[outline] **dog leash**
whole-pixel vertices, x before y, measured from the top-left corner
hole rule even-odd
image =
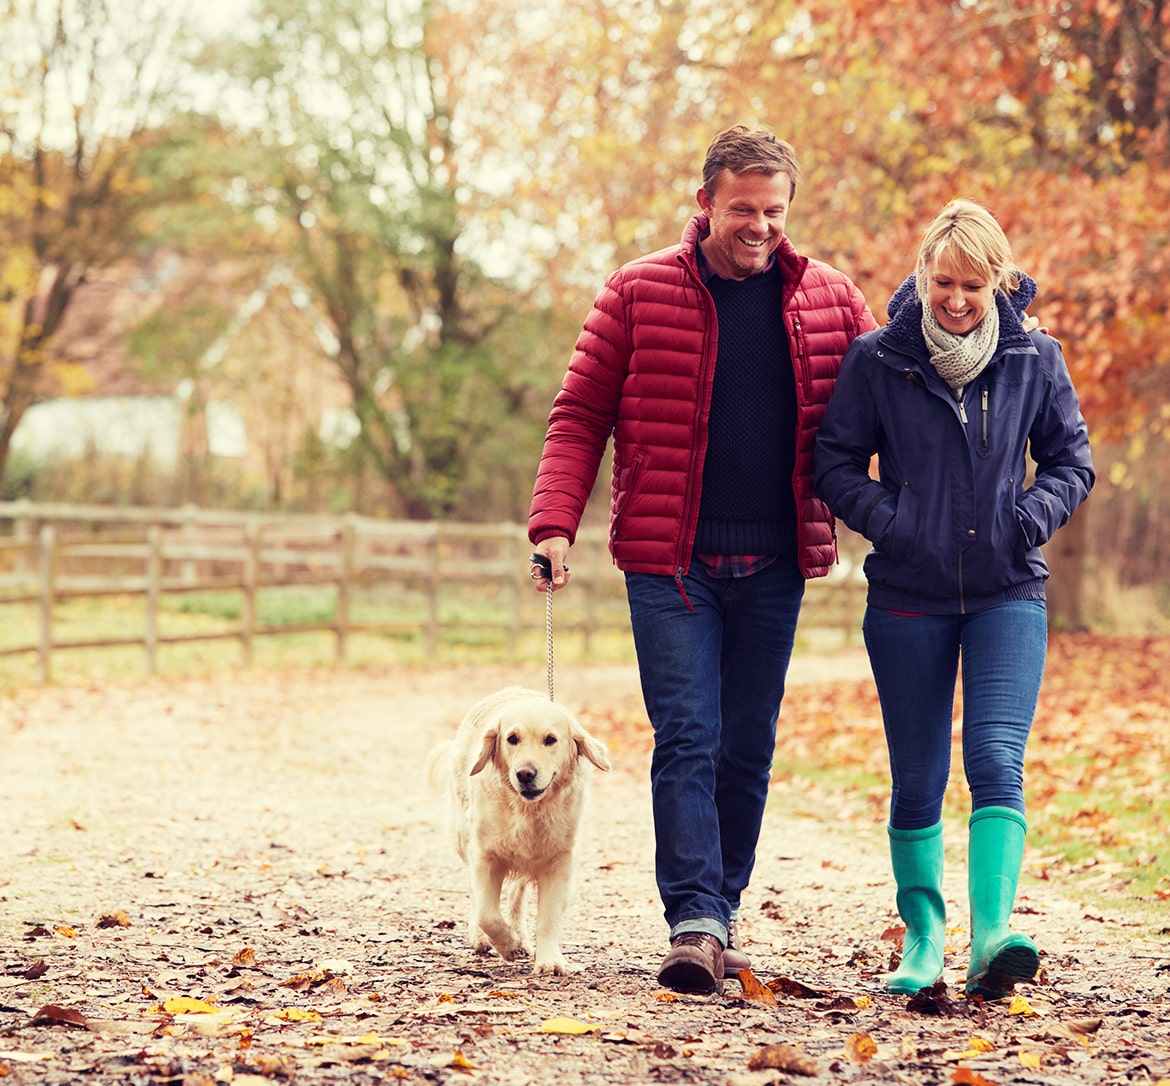
[[[555,700],[554,691],[554,653],[553,630],[553,587],[551,579],[551,560],[534,552],[529,559],[534,568],[531,573],[533,580],[542,575],[547,581],[545,592],[546,600],[546,648],[548,693],[550,702]]]

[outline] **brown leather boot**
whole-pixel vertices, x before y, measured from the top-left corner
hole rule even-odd
[[[671,944],[672,948],[663,961],[658,974],[658,984],[680,992],[705,994],[721,992],[724,977],[723,946],[718,937],[707,933],[687,932],[676,937]]]
[[[728,934],[728,943],[723,952],[723,964],[725,975],[737,975],[741,970],[750,969],[751,965],[749,957],[743,952],[738,933],[737,922],[733,920],[729,923]]]

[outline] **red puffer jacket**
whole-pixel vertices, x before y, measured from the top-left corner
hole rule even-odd
[[[708,225],[705,215],[696,215],[685,228],[681,244],[632,261],[612,274],[600,292],[578,338],[563,384],[554,402],[531,505],[528,537],[534,543],[560,534],[573,541],[611,434],[614,438],[610,547],[616,565],[622,570],[680,577],[688,570],[697,521],[717,339],[715,307],[697,271],[695,250]],[[797,408],[795,492],[799,565],[806,578],[824,576],[836,559],[833,520],[826,506],[812,493],[814,440],[844,352],[857,335],[878,327],[860,291],[846,276],[824,263],[800,256],[785,236],[777,254],[785,280],[784,311],[796,380]]]

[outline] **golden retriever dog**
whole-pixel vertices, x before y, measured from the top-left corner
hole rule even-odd
[[[524,897],[529,886],[536,887],[535,968],[538,973],[564,974],[569,969],[561,949],[561,931],[573,884],[575,845],[590,779],[586,761],[601,770],[611,769],[604,745],[590,735],[565,708],[534,691],[512,686],[483,698],[467,712],[453,739],[434,747],[427,759],[427,777],[436,785],[445,777],[456,849],[468,868],[470,884],[469,943],[482,954],[492,948],[508,962],[528,952],[523,929]]]

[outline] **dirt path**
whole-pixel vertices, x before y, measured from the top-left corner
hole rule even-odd
[[[1131,941],[1063,893],[1076,889],[1032,881],[1025,885],[1020,921],[1042,946],[1043,981],[1024,990],[1028,1008],[952,1006],[953,1016],[916,1013],[879,986],[892,944],[881,937],[896,921],[881,825],[843,826],[786,812],[783,793],[774,794],[742,927],[759,979],[782,989],[776,1006],[745,1000],[733,982],[722,997],[666,999],[653,981],[666,936],[654,884],[645,748],[612,736],[613,774],[595,774],[591,826],[582,850],[580,884],[565,950],[577,972],[565,978],[535,977],[527,967],[474,956],[464,945],[466,884],[444,827],[441,800],[423,789],[422,758],[478,697],[511,681],[542,689],[543,672],[534,669],[263,675],[19,692],[0,707],[0,1081],[17,1083],[223,1083],[544,1082],[553,1077],[596,1084],[799,1081],[799,1069],[749,1071],[749,1059],[766,1045],[793,1045],[816,1065],[809,1082],[1116,1084],[1170,1079],[1165,949]],[[632,668],[577,668],[558,675],[558,697],[603,735],[613,714],[641,712]],[[952,913],[951,997],[966,959],[964,874],[956,861],[947,879]],[[864,662],[855,654],[798,660],[794,683],[864,674]],[[584,1023],[586,1034],[547,1032],[542,1025],[555,1017]]]

